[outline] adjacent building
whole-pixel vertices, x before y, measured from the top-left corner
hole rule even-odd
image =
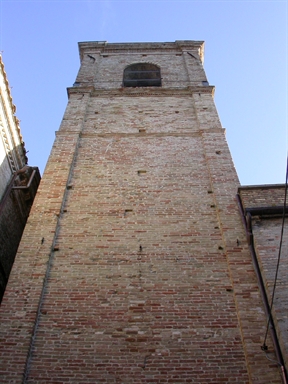
[[[37,167],[31,167],[27,165],[28,161],[24,144],[21,134],[19,125],[19,121],[15,115],[16,108],[12,101],[8,82],[1,56],[0,57],[0,303],[8,280],[9,275],[22,234],[40,179],[39,171]]]
[[[279,345],[277,361],[281,360],[280,352],[282,352],[283,358],[283,368],[288,366],[288,304],[287,295],[288,285],[287,270],[288,266],[287,253],[288,248],[287,237],[288,226],[286,220],[288,211],[286,206],[287,194],[287,185],[260,185],[254,186],[239,187],[237,196],[239,200],[239,205],[244,225],[258,283],[268,321],[265,334],[269,330],[274,340],[274,344]],[[265,338],[263,338],[263,343],[262,347],[265,348]]]

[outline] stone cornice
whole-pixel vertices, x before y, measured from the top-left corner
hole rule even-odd
[[[204,57],[204,41],[183,40],[179,40],[174,42],[162,42],[151,43],[147,42],[139,43],[108,43],[107,41],[81,42],[78,43],[80,59],[82,62],[83,56],[85,51],[89,50],[91,52],[106,53],[150,53],[162,51],[170,52],[174,51],[177,53],[186,51],[191,50],[197,51],[202,61]]]
[[[17,130],[17,133],[19,136],[20,141],[22,144],[23,149],[26,154],[26,152],[22,136],[19,123],[19,119],[15,116],[16,108],[16,107],[13,103],[8,80],[7,77],[2,59],[2,57],[0,54],[0,71],[4,81],[5,86],[5,90],[1,90],[2,100],[3,104],[4,102],[5,97],[3,93],[4,92],[6,92],[7,98],[5,99],[9,102],[8,108],[10,108],[12,112],[13,117],[13,121]],[[5,111],[7,107],[4,103],[3,105]],[[7,112],[6,113],[8,116]]]
[[[3,77],[6,88],[6,90],[11,109],[13,112],[14,114],[16,111],[16,107],[13,103],[12,98],[8,81],[4,66],[2,59],[2,57],[0,54],[0,63],[1,73]]]
[[[17,153],[19,157],[20,165],[21,166],[26,163],[28,160],[26,155],[26,151],[21,132],[19,123],[19,119],[15,115],[16,107],[13,103],[8,80],[7,77],[1,55],[0,56],[0,75],[2,78],[1,82],[3,81],[0,91],[0,102],[2,103],[3,117],[0,116],[0,123],[3,118],[6,122],[6,124],[1,123],[1,135],[7,136],[8,135],[11,137],[12,143],[8,140],[5,141],[5,147],[7,155],[14,150],[13,146],[17,147],[14,140],[15,135],[17,137],[21,145],[21,150],[17,148]],[[14,162],[10,153],[11,161],[13,164]],[[21,163],[24,161],[22,165]]]

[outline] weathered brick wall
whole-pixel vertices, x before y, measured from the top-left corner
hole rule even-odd
[[[93,89],[91,83],[95,78],[91,71],[98,76],[115,72],[119,83],[127,60],[125,53],[115,57],[107,68],[85,56],[96,53],[88,43],[88,51],[81,49],[82,64],[77,81],[87,84],[69,90],[70,98],[60,129],[57,135],[12,273],[0,313],[1,329],[1,346],[6,353],[1,356],[0,371],[5,382],[21,382],[24,374],[24,383],[184,383],[188,382],[203,383],[281,383],[277,366],[268,362],[260,348],[265,322],[263,309],[235,198],[238,181],[212,98],[212,89],[198,85],[176,90],[162,89]],[[196,60],[191,69],[179,66],[179,45],[172,54],[161,57],[163,72],[169,74],[174,64],[183,79],[202,66]]]
[[[256,216],[252,218],[252,226],[255,248],[265,287],[270,304],[271,303],[279,254],[280,243],[283,219],[279,213],[276,217],[276,214],[263,216]],[[280,254],[280,260],[274,300],[273,303],[273,317],[284,360],[287,368],[288,364],[288,338],[287,334],[288,320],[288,301],[287,297],[288,287],[288,282],[287,273],[288,265],[287,252],[288,248],[287,233],[288,228],[287,219],[285,219],[283,231],[282,246]],[[246,187],[240,189],[240,194],[243,204],[246,209],[253,208],[271,208],[284,206],[285,190],[285,185],[268,185],[260,187]]]
[[[242,187],[240,191],[241,199],[244,208],[256,208],[260,207],[264,208],[271,207],[283,207],[285,195],[285,189],[284,185],[268,185],[264,186],[252,186]]]

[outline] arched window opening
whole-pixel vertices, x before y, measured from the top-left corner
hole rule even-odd
[[[161,86],[161,81],[160,68],[154,64],[146,63],[136,63],[138,64],[133,64],[127,67],[124,71],[123,83],[124,87],[142,87]]]

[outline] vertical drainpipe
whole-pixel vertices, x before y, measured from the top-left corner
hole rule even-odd
[[[236,196],[241,215],[241,218],[246,231],[247,240],[252,257],[253,264],[257,279],[260,290],[261,295],[264,305],[266,315],[269,320],[272,339],[274,346],[278,365],[280,366],[283,383],[287,384],[287,374],[282,354],[277,335],[273,319],[263,280],[258,262],[254,245],[254,241],[252,227],[252,221],[250,212],[247,215],[247,219],[245,216],[244,210],[239,192]],[[265,351],[265,346],[260,347]]]

